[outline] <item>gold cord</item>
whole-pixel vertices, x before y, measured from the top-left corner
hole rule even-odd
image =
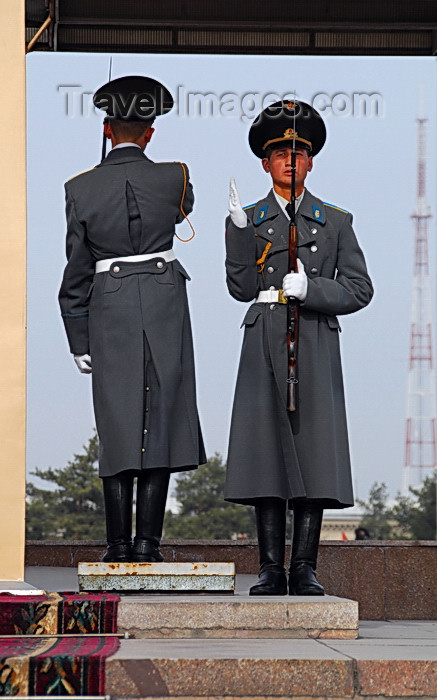
[[[189,242],[194,238],[195,234],[195,230],[188,217],[185,213],[183,209],[183,203],[185,196],[186,192],[187,182],[186,170],[184,164],[180,162],[183,172],[184,184],[180,203],[179,208],[182,214],[187,221],[192,231],[192,235],[188,239],[184,239],[180,238],[178,234],[175,232],[176,237],[182,242]]]
[[[256,263],[258,267],[258,273],[263,273],[265,264],[265,260],[270,249],[272,245],[272,242],[268,242],[265,247],[261,256],[256,262]]]

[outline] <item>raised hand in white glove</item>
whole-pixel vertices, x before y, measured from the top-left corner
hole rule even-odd
[[[92,371],[91,362],[91,358],[89,354],[82,355],[74,355],[74,360],[78,368],[81,373],[90,374]]]
[[[300,260],[297,260],[298,272],[292,272],[284,276],[282,285],[284,297],[293,297],[301,301],[305,300],[307,294],[308,280],[307,276],[304,270],[304,266]]]
[[[239,195],[234,177],[231,177],[230,180],[229,198],[228,209],[231,217],[232,223],[239,228],[244,228],[247,224],[247,216],[243,209],[242,209]]]

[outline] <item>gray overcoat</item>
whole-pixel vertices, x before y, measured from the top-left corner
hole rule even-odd
[[[67,243],[67,263],[59,296],[60,304],[71,352],[79,355],[89,353],[92,359],[93,400],[100,447],[99,473],[103,478],[125,470],[167,468],[172,471],[191,469],[206,461],[197,413],[194,364],[190,319],[185,286],[189,276],[178,260],[166,263],[159,252],[171,249],[176,224],[183,219],[179,205],[186,185],[183,207],[185,213],[191,212],[194,199],[186,167],[179,163],[153,163],[136,146],[113,150],[99,166],[70,180],[66,185]],[[95,274],[95,261],[156,252],[159,256],[143,263],[127,262],[113,263],[108,271]]]
[[[244,336],[232,414],[225,499],[240,503],[250,503],[256,498],[269,496],[290,500],[297,498],[318,499],[324,507],[341,508],[353,505],[349,450],[339,342],[339,323],[336,315],[352,313],[366,306],[372,298],[373,291],[363,255],[352,229],[352,214],[321,201],[306,190],[297,214],[298,256],[304,265],[308,280],[307,298],[299,306],[299,326],[297,408],[295,412],[286,411],[287,365],[286,332],[286,304],[252,303],[243,319]],[[248,226],[240,230],[228,218],[226,241],[227,253],[226,266],[228,290],[235,299],[246,302],[256,298],[260,290],[280,289],[288,264],[288,219],[271,190],[266,198],[247,208]],[[264,263],[256,264],[271,242]]]

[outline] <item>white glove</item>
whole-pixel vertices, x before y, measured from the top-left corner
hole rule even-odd
[[[307,276],[304,270],[304,266],[300,260],[297,260],[298,272],[292,272],[284,276],[282,285],[284,297],[293,297],[301,301],[305,300],[307,294],[308,280]]]
[[[86,374],[90,374],[92,371],[91,362],[91,358],[89,354],[82,355],[74,355],[74,360],[80,372]]]
[[[229,198],[228,209],[231,217],[232,223],[239,228],[243,228],[247,226],[247,216],[243,209],[242,209],[239,195],[234,177],[231,177],[230,180]]]

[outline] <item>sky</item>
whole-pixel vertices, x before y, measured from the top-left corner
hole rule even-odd
[[[401,489],[404,455],[414,230],[412,218],[416,193],[416,122],[422,93],[427,125],[427,194],[433,216],[429,228],[433,304],[435,299],[436,244],[436,61],[430,57],[316,57],[113,54],[112,78],[130,74],[148,75],[162,81],[177,99],[173,111],[155,121],[156,130],[146,152],[153,161],[177,160],[187,162],[197,201],[190,219],[197,233],[192,242],[175,244],[176,254],[193,278],[188,287],[194,337],[199,412],[208,456],[218,452],[226,459],[231,408],[243,331],[240,327],[247,306],[232,299],[226,290],[224,266],[224,229],[230,175],[235,177],[243,205],[251,204],[267,194],[271,181],[247,145],[249,126],[258,112],[271,101],[292,94],[316,107],[325,119],[328,135],[326,143],[305,183],[313,194],[353,213],[355,230],[367,261],[375,289],[374,299],[366,309],[341,319],[341,340],[355,494],[363,500],[374,482],[385,482],[392,497]],[[110,54],[34,53],[27,55],[28,223],[28,359],[27,470],[63,467],[87,442],[94,428],[90,377],[79,373],[70,355],[57,303],[57,295],[65,263],[64,181],[100,162],[103,116],[90,105],[90,95],[108,79]],[[190,237],[187,222],[178,227],[180,237]]]

